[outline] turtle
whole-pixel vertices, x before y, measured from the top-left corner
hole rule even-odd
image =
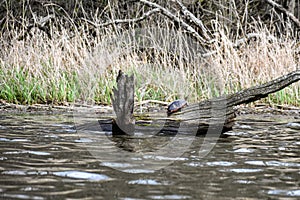
[[[188,105],[187,101],[183,100],[176,100],[174,101],[168,106],[167,111],[168,116],[172,115],[171,114],[181,110],[181,108],[182,108]]]

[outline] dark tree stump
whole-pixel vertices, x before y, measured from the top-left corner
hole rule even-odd
[[[134,102],[134,75],[130,76],[126,75],[120,70],[118,74],[117,81],[117,88],[113,88],[113,93],[112,100],[114,112],[115,112],[117,117],[113,120],[112,125],[112,130],[113,134],[118,135],[133,135],[134,133],[135,120],[133,116]]]

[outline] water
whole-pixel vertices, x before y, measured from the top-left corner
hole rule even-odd
[[[124,141],[112,141],[110,134],[103,132],[89,131],[93,134],[87,135],[88,130],[77,131],[73,113],[57,114],[0,114],[0,199],[121,199],[126,200],[149,199],[290,199],[300,199],[300,138],[299,121],[298,117],[272,114],[253,115],[249,114],[238,116],[234,130],[228,133],[229,137],[219,139],[207,156],[199,157],[199,148],[203,145],[204,137],[184,137],[179,139],[193,139],[192,143],[179,158],[175,159],[170,156],[149,156],[148,152],[155,152],[155,148],[161,148],[172,139],[161,136],[146,139],[142,137],[138,139],[131,138],[128,144]],[[119,160],[105,156],[119,149],[127,154],[115,154],[120,156]],[[157,165],[161,164],[161,168],[154,170],[149,165],[155,161]],[[104,141],[98,149],[99,140]],[[113,144],[118,144],[117,148]],[[162,144],[157,146],[152,144]]]

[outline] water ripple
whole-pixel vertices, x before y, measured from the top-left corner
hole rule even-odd
[[[235,162],[221,161],[217,161],[213,162],[207,162],[206,164],[209,166],[232,166],[238,164]]]
[[[2,197],[16,199],[22,199],[37,200],[42,200],[46,198],[44,198],[39,196],[35,196],[22,194],[5,194],[1,195]]]
[[[300,169],[300,163],[287,162],[273,161],[257,161],[253,160],[255,161],[246,161],[245,164],[255,165],[258,166],[268,166],[285,167],[297,167],[295,168],[299,167]]]
[[[23,150],[19,151],[15,151],[3,152],[3,154],[28,154],[39,155],[43,156],[48,155],[52,154],[51,153],[39,151],[34,151]]]
[[[249,169],[245,168],[234,168],[232,169],[221,170],[219,171],[224,171],[224,172],[228,171],[238,173],[252,173],[261,172],[264,170],[262,169],[253,169],[247,168]]]
[[[300,197],[300,190],[287,190],[273,189],[275,190],[270,190],[266,192],[271,195],[287,196],[296,197]]]
[[[205,138],[197,137],[193,138],[193,143],[181,157],[175,158],[168,155],[164,156],[148,156],[142,153],[138,156],[130,158],[121,157],[122,161],[117,161],[109,157],[109,153],[115,143],[111,140],[107,140],[105,133],[96,131],[91,133],[102,135],[101,139],[105,139],[103,156],[108,156],[107,160],[101,160],[102,156],[98,158],[86,147],[97,145],[92,139],[75,132],[73,116],[59,115],[11,115],[4,117],[0,117],[0,176],[0,198],[5,199],[82,199],[122,199],[126,200],[149,199],[277,199],[299,199],[300,155],[299,147],[300,143],[297,130],[286,125],[290,123],[295,123],[295,118],[291,119],[286,116],[250,116],[256,120],[249,119],[249,115],[237,119],[240,123],[228,134],[228,138],[221,138],[207,156],[199,159],[198,152]],[[153,160],[163,162],[172,160],[172,164],[158,170],[147,170],[143,165],[152,164]],[[161,137],[155,137],[152,142],[165,144],[165,139]],[[141,165],[130,164],[131,159],[140,161]],[[151,147],[152,139],[148,147],[152,151],[156,151]],[[115,170],[116,167],[124,170]]]
[[[132,184],[147,185],[169,185],[166,183],[158,182],[158,181],[151,179],[137,179],[139,180],[134,180],[128,181],[128,184]]]
[[[87,172],[75,171],[60,171],[58,172],[53,172],[54,175],[62,177],[65,177],[79,179],[83,179],[93,181],[106,181],[111,180],[111,178],[105,175],[101,174]]]
[[[185,195],[178,195],[175,194],[171,195],[154,195],[148,196],[152,199],[156,199],[154,200],[159,199],[168,199],[172,200],[187,199],[191,199],[191,196]]]

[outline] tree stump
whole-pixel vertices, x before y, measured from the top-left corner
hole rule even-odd
[[[112,100],[114,112],[115,112],[117,117],[112,122],[112,130],[113,134],[118,135],[132,135],[134,134],[135,126],[135,120],[133,116],[134,104],[134,76],[132,75],[130,76],[126,75],[120,70],[117,77],[117,88],[113,88],[113,93]]]

